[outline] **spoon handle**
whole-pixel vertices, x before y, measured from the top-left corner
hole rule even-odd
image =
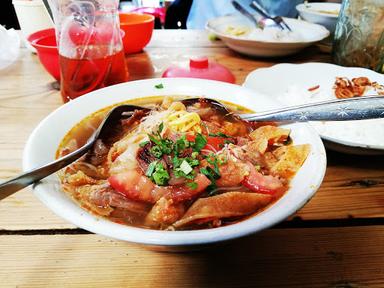
[[[242,6],[237,2],[237,1],[233,0],[231,2],[235,9],[240,12],[240,13],[246,17],[256,25],[257,28],[259,25],[258,21],[255,19],[253,15],[249,12]]]
[[[57,160],[46,165],[27,172],[20,175],[5,182],[0,184],[0,200],[1,200],[18,191],[34,183],[63,168],[82,156],[88,151],[93,142],[90,142],[85,145],[79,149]]]
[[[335,121],[358,120],[381,118],[384,118],[384,96],[370,96],[368,97],[362,97],[346,99],[341,99],[321,102],[289,107],[281,109],[268,111],[255,114],[241,114],[239,115],[242,119],[250,121],[274,121],[278,122],[285,121],[299,122],[314,121]]]

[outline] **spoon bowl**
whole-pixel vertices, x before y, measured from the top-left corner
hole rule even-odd
[[[113,108],[107,115],[94,133],[89,139],[87,143],[78,149],[68,154],[63,157],[45,165],[22,174],[5,182],[0,185],[0,200],[1,200],[18,191],[34,183],[65,167],[85,154],[93,148],[97,140],[107,142],[107,140],[120,124],[121,120],[128,119],[132,117],[136,111],[142,111],[147,114],[150,110],[149,109],[134,105],[120,105]]]

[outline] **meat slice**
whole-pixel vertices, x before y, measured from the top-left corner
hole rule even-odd
[[[181,203],[176,203],[171,199],[166,199],[165,197],[161,197],[156,203],[146,217],[145,221],[145,225],[154,228],[165,228],[172,224],[182,217],[185,212],[185,206]]]
[[[180,228],[192,225],[198,223],[200,224],[209,222],[214,220],[235,217],[245,216],[253,213],[269,204],[272,200],[272,196],[263,194],[242,192],[228,192],[218,195],[205,198],[200,198],[190,207],[182,218],[172,225],[176,228]]]
[[[140,147],[137,152],[136,159],[139,166],[143,172],[145,174],[151,162],[158,160],[158,159],[151,154],[150,151],[153,145],[151,143],[147,143],[144,147]]]

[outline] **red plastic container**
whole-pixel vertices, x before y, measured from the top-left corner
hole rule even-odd
[[[44,67],[56,80],[60,81],[59,55],[56,40],[55,31],[54,27],[49,29],[41,30],[32,34],[28,36],[27,40],[36,50],[40,61]]]
[[[191,58],[189,63],[189,67],[185,68],[184,67],[172,66],[166,69],[162,76],[162,77],[167,78],[176,78],[180,77],[195,78],[209,79],[231,83],[235,83],[235,77],[229,69],[224,66],[214,62],[210,62],[207,57],[200,57],[198,58]]]

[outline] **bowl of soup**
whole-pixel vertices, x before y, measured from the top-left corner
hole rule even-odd
[[[170,249],[200,246],[233,239],[263,230],[283,220],[299,209],[311,198],[322,182],[326,165],[326,158],[323,145],[317,133],[307,124],[278,125],[274,123],[252,123],[241,120],[238,114],[271,109],[277,105],[266,96],[236,85],[209,80],[197,79],[170,78],[134,81],[100,89],[68,103],[52,113],[39,124],[30,136],[24,151],[23,168],[28,170],[54,160],[82,146],[95,130],[108,111],[119,104],[134,104],[147,109],[137,110],[128,117],[124,117],[107,141],[99,141],[87,155],[55,174],[46,178],[33,187],[35,195],[59,216],[86,230],[117,239]]]

